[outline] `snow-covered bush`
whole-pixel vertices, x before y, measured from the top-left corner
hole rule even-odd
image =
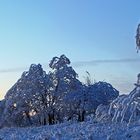
[[[99,82],[96,83],[92,85],[89,85],[86,90],[86,110],[90,112],[95,112],[98,106],[102,104],[103,105],[107,105],[111,103],[114,99],[118,97],[119,93],[111,84],[104,82],[99,81]]]
[[[98,122],[106,122],[111,120],[110,115],[108,115],[108,113],[109,105],[102,105],[102,104],[98,106],[95,113],[95,119],[94,120]]]
[[[128,124],[132,122],[140,120],[140,87],[136,87],[129,95],[124,95],[119,97],[110,104],[110,108],[109,109],[108,114],[113,116],[112,118],[112,122],[124,122],[124,121],[128,123]]]
[[[121,95],[119,96],[108,105],[106,109],[104,107],[100,106],[100,108],[98,108],[96,112],[97,115],[96,116],[97,120],[106,121],[104,120],[109,121],[115,123],[117,122],[124,123],[124,122],[128,124],[128,125],[133,122],[140,122],[140,85],[139,81],[140,75],[138,75],[138,80],[136,86],[132,92],[129,93],[131,94],[125,95]],[[107,110],[105,111],[101,111],[103,110]]]

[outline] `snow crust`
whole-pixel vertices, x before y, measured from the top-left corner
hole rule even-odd
[[[5,140],[139,140],[140,138],[140,125],[132,124],[128,127],[126,123],[96,123],[92,121],[87,121],[89,122],[73,123],[66,123],[48,126],[37,127],[17,128],[4,128],[0,130],[0,139]]]

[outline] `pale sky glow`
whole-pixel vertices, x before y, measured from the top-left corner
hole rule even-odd
[[[46,71],[48,72],[47,65],[53,56],[58,56],[64,53],[71,61],[73,66],[79,75],[81,80],[84,80],[85,70],[89,71],[94,79],[98,81],[103,80],[109,82],[123,93],[131,91],[137,75],[140,71],[140,55],[136,53],[135,47],[135,31],[140,20],[140,7],[139,9],[140,1],[138,0],[99,0],[12,0],[5,0],[0,2],[0,65],[1,63],[0,72],[0,98],[2,98],[8,89],[20,78],[22,71],[27,70],[31,63],[41,63]],[[121,60],[128,59],[131,61],[125,61],[119,62],[114,61],[109,63],[104,60]],[[78,66],[75,64],[79,64],[83,61],[82,65]],[[97,60],[94,64],[90,62]],[[10,70],[15,70],[14,72],[10,72]],[[100,62],[101,59],[104,63]]]

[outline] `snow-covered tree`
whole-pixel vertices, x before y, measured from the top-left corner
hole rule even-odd
[[[140,50],[140,23],[137,28],[136,35],[136,45],[137,47],[136,46],[137,52]]]
[[[48,78],[45,72],[42,68],[40,64],[37,65],[33,64],[30,67],[29,71],[23,73],[21,77],[17,82],[7,93],[5,97],[5,107],[3,117],[3,124],[11,126],[23,126],[35,124],[39,124],[39,122],[41,118],[45,113],[45,109],[44,108],[46,107],[44,99],[47,97],[46,94],[46,86],[48,79]],[[37,117],[38,115],[38,119]]]
[[[0,101],[0,128],[2,124],[2,119],[4,111],[5,105],[5,100],[4,99]]]
[[[49,101],[52,101],[50,106],[51,108],[51,113],[53,109],[53,117],[55,116],[57,117],[55,121],[63,121],[64,118],[71,118],[72,116],[76,111],[76,109],[79,103],[79,99],[77,98],[82,92],[82,84],[77,78],[78,75],[77,74],[71,66],[69,66],[70,62],[70,60],[64,55],[59,56],[61,57],[54,57],[51,61],[49,65],[53,70],[53,71],[49,73],[50,78],[50,84],[47,86],[50,86],[46,89],[50,89],[48,91],[48,93],[50,93],[51,100]]]

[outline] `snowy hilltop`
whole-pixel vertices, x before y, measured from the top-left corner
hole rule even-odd
[[[4,139],[7,140],[11,139],[15,140],[30,139],[42,140],[63,139],[80,139],[111,140],[123,140],[127,139],[140,140],[140,80],[140,75],[138,75],[138,80],[135,88],[130,94],[126,95],[119,95],[119,91],[115,89],[112,85],[106,82],[99,81],[99,82],[92,83],[88,74],[85,84],[78,80],[78,75],[75,71],[70,65],[70,61],[64,54],[59,57],[54,57],[50,62],[49,66],[52,70],[48,72],[45,72],[40,64],[32,64],[29,69],[29,71],[23,72],[20,79],[12,86],[6,94],[4,99],[0,103],[0,139]]]

